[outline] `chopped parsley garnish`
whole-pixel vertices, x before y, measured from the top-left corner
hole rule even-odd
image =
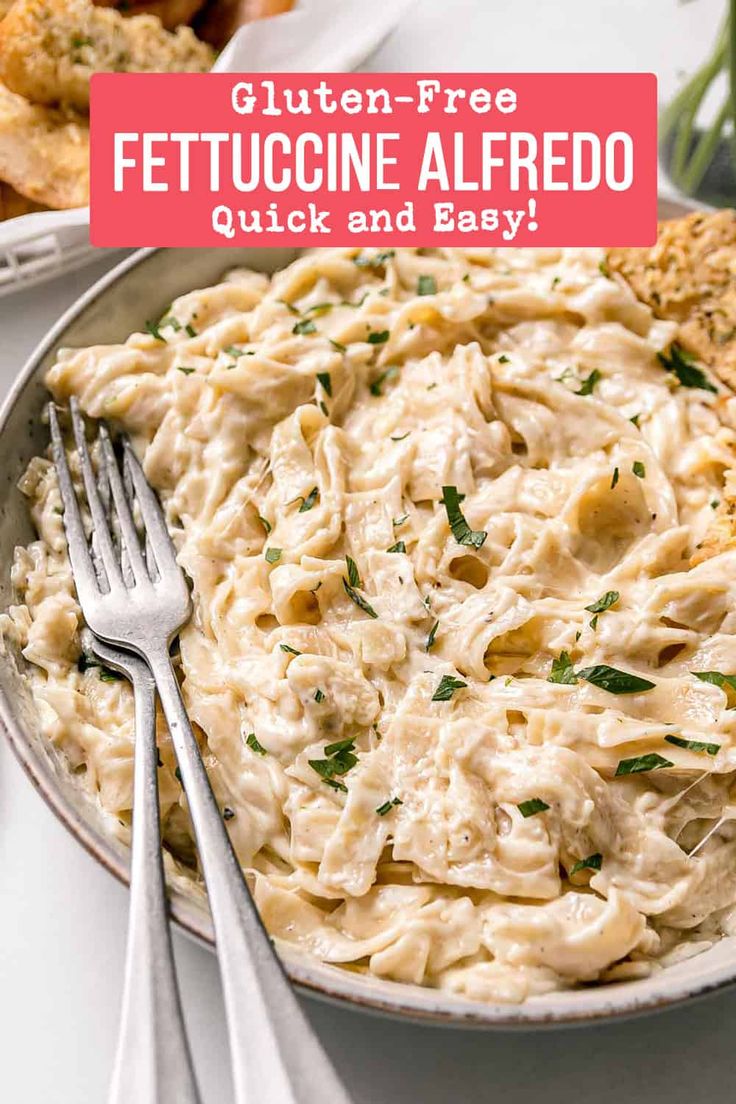
[[[306,498],[302,498],[298,513],[308,512],[313,508],[319,495],[319,489],[315,486],[309,493]]]
[[[289,645],[284,643],[280,643],[279,646],[282,651],[289,654],[296,656],[300,656],[302,653]]]
[[[618,764],[615,773],[615,777],[625,776],[630,774],[646,772],[673,766],[672,762],[666,759],[657,753],[649,753],[644,755],[621,760]]]
[[[390,440],[395,442],[399,442],[404,440],[410,435],[410,431],[408,431],[402,435],[394,436],[390,436]]]
[[[392,553],[406,553],[406,546],[404,541],[400,540],[395,543],[387,549],[387,552]]]
[[[347,352],[347,346],[342,343],[331,338],[329,338],[329,342],[332,347],[337,351],[343,354]]]
[[[615,466],[613,473],[610,485],[610,489],[613,490],[616,486],[619,480],[619,468]]]
[[[197,332],[191,324],[187,323],[184,327],[185,331],[190,338],[197,336]]]
[[[603,612],[609,609],[619,600],[620,596],[619,591],[608,591],[603,596],[593,603],[584,607],[586,611],[596,614]]]
[[[298,335],[305,335],[317,332],[316,331],[316,325],[312,320],[307,318],[308,319],[302,319],[295,324],[292,330],[292,333]]]
[[[278,548],[268,548],[265,552],[265,558],[267,563],[272,564],[278,562],[282,554],[282,549]]]
[[[223,817],[226,822],[234,818],[235,814],[234,810],[226,805],[223,809]]]
[[[633,462],[632,467],[632,471],[634,475],[643,480],[646,476],[646,471],[644,463],[638,460]]]
[[[661,352],[657,354],[659,361],[666,370],[674,374],[682,386],[710,391],[717,394],[717,389],[708,379],[702,370],[695,365],[691,357],[676,341],[671,345],[668,356]]]
[[[151,321],[145,321],[145,327],[146,331],[157,340],[163,342],[166,340],[161,334],[159,328],[159,324]]]
[[[106,666],[100,665],[99,676],[100,680],[106,682],[114,682],[122,680],[124,676],[120,673]]]
[[[335,780],[336,776],[341,776],[345,774],[358,762],[358,757],[354,754],[355,746],[352,739],[347,739],[325,746],[324,750],[325,758],[318,760],[308,760],[309,765],[329,786],[347,793],[347,789],[344,784]]]
[[[325,695],[322,690],[318,688],[315,692],[314,697],[315,702],[320,703],[325,700]]]
[[[255,733],[252,732],[246,736],[246,745],[256,754],[263,756],[267,755],[267,750],[263,747],[257,739]]]
[[[439,625],[439,620],[436,620],[430,630],[425,647],[426,652],[430,652],[434,644],[436,635]]]
[[[665,735],[665,741],[675,746],[696,752],[705,752],[709,755],[713,756],[717,755],[720,750],[721,745],[713,743],[691,740],[673,735]]]
[[[361,578],[356,562],[348,555],[346,555],[346,563],[348,574],[348,582],[353,587],[361,587]]]
[[[321,302],[304,309],[304,315],[311,315],[315,317],[323,315],[331,311],[334,305],[332,302]]]
[[[605,664],[601,664],[582,669],[577,672],[577,677],[613,694],[626,694],[637,693],[651,690],[655,687],[654,683],[629,672],[622,671]]]
[[[383,383],[394,378],[398,373],[398,369],[396,366],[392,366],[382,373],[369,385],[369,389],[372,394],[377,397],[381,396]]]
[[[550,806],[540,798],[534,798],[518,803],[517,807],[524,818],[528,818],[538,813],[548,810]]]
[[[244,350],[236,346],[232,345],[227,345],[223,350],[223,352],[232,357],[236,359],[244,355],[246,355]]]
[[[442,502],[445,507],[450,527],[455,538],[459,544],[472,546],[478,549],[483,545],[487,537],[487,531],[473,531],[468,524],[460,509],[460,505],[466,496],[459,493],[456,486],[442,486],[443,493]]]
[[[393,527],[399,527],[402,525],[408,520],[409,516],[408,514],[404,514],[392,520]]]
[[[453,676],[447,675],[443,675],[437,688],[432,696],[432,701],[449,701],[457,690],[462,689],[467,687],[467,683]]]
[[[391,249],[379,252],[371,256],[360,254],[353,258],[354,264],[359,267],[375,269],[385,266],[386,262],[395,256],[395,250]]]
[[[606,278],[610,279],[610,271],[605,260],[599,262],[598,268],[601,274]]]
[[[435,277],[431,275],[420,275],[418,279],[417,293],[420,296],[432,295],[437,293],[437,285]]]
[[[177,366],[177,370],[181,372],[186,375],[189,375],[195,372],[197,370],[193,367]]]
[[[510,358],[506,355],[505,354],[501,354],[498,358],[498,362],[501,364],[506,364],[510,362]]]
[[[285,307],[286,307],[289,312],[294,315],[299,316],[300,313],[298,309],[292,304],[283,299],[277,299],[276,302]]]
[[[722,689],[730,688],[732,691],[736,691],[736,675],[727,675],[717,671],[707,671],[703,672],[690,672],[702,681],[710,683],[717,686]]]
[[[388,341],[391,331],[385,330],[383,331],[373,331],[369,333],[366,340],[370,345],[378,345],[386,343]]]
[[[581,386],[576,393],[581,396],[592,395],[595,387],[602,377],[600,372],[596,369],[593,370],[588,377],[581,381]]]
[[[602,866],[602,857],[601,853],[595,853],[585,858],[577,861],[570,870],[568,876],[572,876],[584,870],[588,869],[596,871],[600,870]]]
[[[348,597],[364,612],[373,619],[378,619],[378,614],[368,602],[354,587],[349,584],[348,580],[343,577],[343,586]]]
[[[564,684],[575,684],[577,680],[573,664],[567,651],[562,651],[559,656],[553,660],[551,670],[547,680],[553,683]]]
[[[332,398],[332,393],[331,376],[329,372],[318,372],[316,377],[319,382],[328,396]]]
[[[397,797],[391,799],[386,801],[375,810],[378,816],[382,817],[386,815],[395,807],[403,804],[402,800]]]
[[[182,328],[182,327],[177,318],[172,315],[168,315],[163,317],[158,324],[158,328],[161,329],[168,326],[172,328],[175,332],[179,332]]]
[[[259,514],[258,515],[258,519],[265,531],[267,535],[271,533],[272,527],[270,523],[266,518]]]
[[[639,414],[635,414],[628,420],[637,428],[639,428],[639,423],[641,415]]]

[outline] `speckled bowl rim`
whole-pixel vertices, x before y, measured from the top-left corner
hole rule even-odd
[[[670,1008],[736,984],[736,938],[727,937],[696,957],[656,972],[649,978],[551,993],[519,1004],[475,1002],[444,991],[387,981],[324,964],[288,945],[278,944],[288,973],[300,990],[307,994],[354,1009],[438,1026],[521,1029],[596,1024]],[[25,772],[47,805],[89,854],[121,882],[129,885],[129,853],[107,830],[97,807],[73,782],[66,767],[29,730],[15,695],[4,685],[0,687],[0,725]],[[91,307],[111,301],[120,282],[157,254],[172,254],[172,268],[180,251],[147,249],[132,254],[97,281],[61,318],[31,354],[0,409],[0,440],[5,438],[16,409],[32,387],[42,394],[39,378],[43,363],[63,344],[66,330]],[[210,915],[203,902],[172,884],[170,891],[172,917],[179,928],[201,945],[214,950]],[[8,472],[0,491],[0,530],[7,524],[5,504],[14,494],[19,470]],[[240,260],[240,254],[284,253],[276,250],[220,251],[223,271]],[[692,208],[668,201],[662,214],[674,216]],[[181,293],[192,286],[183,275]],[[0,665],[10,662],[0,655]],[[249,255],[247,263],[258,265]]]

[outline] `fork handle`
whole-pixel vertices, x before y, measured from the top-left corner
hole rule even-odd
[[[134,675],[132,658],[126,672],[133,682],[135,707],[134,800],[131,872],[131,890],[122,1015],[108,1104],[201,1104],[186,1036],[177,983],[168,921],[164,869],[161,855],[155,723],[155,687],[149,672],[139,661]]]
[[[349,1104],[349,1099],[300,1004],[257,912],[223,822],[186,710],[167,649],[150,649],[146,653],[171,734],[195,832],[215,933],[228,1029],[236,1104]]]

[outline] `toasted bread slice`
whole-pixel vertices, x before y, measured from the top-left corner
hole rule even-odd
[[[713,369],[727,385],[736,388],[736,212],[728,209],[711,213],[697,212],[685,217],[660,224],[657,242],[653,247],[645,249],[617,249],[609,252],[608,261],[609,269],[623,276],[641,300],[649,304],[658,317],[674,320],[680,324],[678,341],[692,354]]]
[[[35,202],[20,194],[8,184],[0,182],[0,221],[47,209],[44,205]]]
[[[203,72],[211,67],[214,57],[211,47],[200,41],[189,27],[180,27],[173,33],[164,30],[158,17],[147,15],[125,18],[115,9],[95,6],[88,0],[16,0],[0,27],[0,78],[9,89],[35,103],[50,105],[62,104],[84,112],[89,106],[89,78],[94,71],[121,72],[125,71],[160,72],[178,71]]]
[[[87,205],[89,196],[89,120],[69,112],[31,104],[0,85],[0,180],[10,185],[26,199],[57,209],[70,208]]]
[[[129,3],[124,0],[93,0],[97,6],[117,8],[125,17],[134,17],[141,14],[150,14],[158,17],[165,28],[171,30],[181,25],[189,24],[204,5],[205,0],[142,0]]]
[[[660,224],[656,245],[646,249],[615,249],[608,252],[607,267],[627,280],[639,299],[647,303],[656,316],[679,322],[678,342],[714,372],[726,385],[736,389],[736,211],[721,210],[713,213],[696,213]],[[735,468],[726,472],[719,506],[704,540],[690,561],[695,564],[728,549],[736,548],[736,472]]]

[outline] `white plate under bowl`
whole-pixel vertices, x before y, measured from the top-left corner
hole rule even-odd
[[[14,601],[9,577],[14,547],[34,539],[26,502],[16,485],[29,460],[45,450],[48,436],[40,415],[47,397],[42,380],[59,347],[123,341],[131,332],[143,329],[145,319],[159,317],[174,298],[190,290],[215,284],[227,269],[240,265],[270,272],[292,261],[294,251],[243,249],[209,250],[144,250],[131,256],[95,284],[57,324],[28,361],[0,412],[0,608],[5,608]],[[649,978],[534,997],[520,1005],[474,1003],[451,994],[355,974],[319,962],[288,947],[280,946],[290,977],[308,993],[370,1011],[443,1025],[517,1028],[605,1021],[670,1006],[733,984],[736,979],[736,940],[727,937],[703,954],[660,971]],[[82,845],[122,882],[129,881],[129,853],[122,843],[109,834],[99,808],[81,790],[61,758],[40,735],[35,707],[18,670],[24,665],[18,656],[0,654],[0,721],[18,757],[43,798]],[[178,925],[197,940],[212,947],[210,915],[200,898],[177,885],[171,891],[172,914]],[[663,214],[680,213],[672,207]]]

